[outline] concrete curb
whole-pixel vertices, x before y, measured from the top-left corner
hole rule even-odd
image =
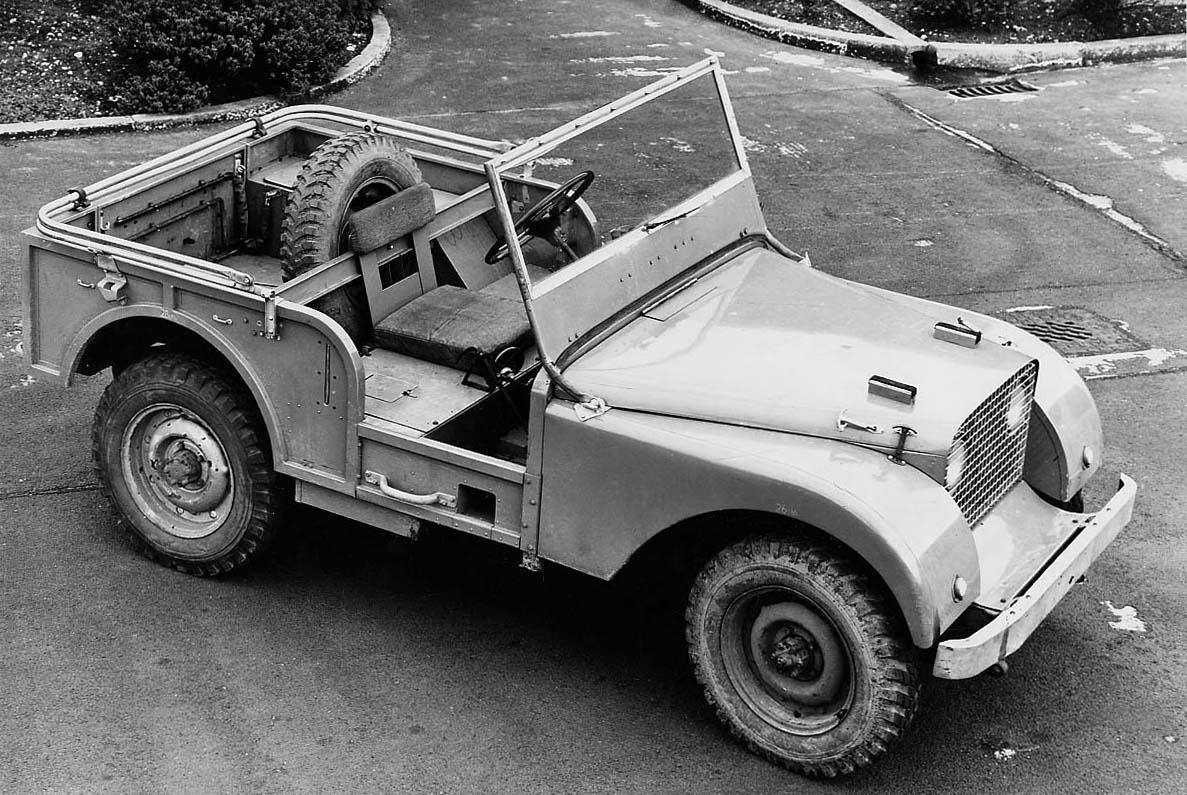
[[[1120,62],[1165,57],[1187,57],[1187,36],[1178,34],[1163,35],[1088,42],[1063,42],[1044,44],[982,44],[934,42],[939,66],[976,69],[1001,73],[1090,65],[1103,62]],[[723,0],[682,0],[687,4],[711,17],[744,30],[795,46],[898,63],[911,63],[911,52],[918,48],[891,38],[846,32],[788,21],[736,6]]]
[[[285,97],[268,95],[208,107],[184,114],[141,114],[0,124],[0,141],[28,138],[116,131],[145,130],[247,119],[279,108],[296,99],[308,100],[342,89],[360,80],[380,63],[390,50],[392,42],[390,25],[382,12],[377,12],[371,17],[372,33],[370,41],[362,51],[340,68],[330,81],[300,94]]]
[[[720,0],[682,0],[687,4],[711,17],[744,30],[791,45],[839,54],[867,57],[879,60],[905,63],[909,61],[910,48],[902,42],[887,37],[845,32],[785,20],[739,7]]]

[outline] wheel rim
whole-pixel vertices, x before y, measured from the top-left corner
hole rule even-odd
[[[855,680],[852,659],[838,631],[815,604],[801,594],[786,587],[768,587],[748,591],[733,601],[723,615],[721,643],[726,672],[734,687],[755,713],[778,730],[799,735],[818,735],[836,727],[852,707]]]
[[[353,214],[397,193],[401,187],[394,181],[385,177],[373,177],[360,184],[350,196],[342,215],[337,224],[338,233],[337,248],[333,255],[339,255],[348,248],[348,222]]]
[[[155,404],[140,411],[126,427],[121,444],[121,463],[132,500],[153,525],[178,538],[193,539],[206,537],[217,531],[226,520],[235,496],[234,484],[226,451],[208,425],[194,413],[174,404]]]

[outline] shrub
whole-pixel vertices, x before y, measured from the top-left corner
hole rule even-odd
[[[910,0],[909,13],[913,21],[920,25],[934,27],[991,28],[1008,22],[1012,0]]]
[[[1182,7],[1176,10],[1169,4],[1153,2],[1146,0],[1069,0],[1063,12],[1064,17],[1079,17],[1091,25],[1098,34],[1106,36],[1124,36],[1149,35],[1158,30],[1157,20],[1160,16],[1177,14],[1182,19]]]
[[[343,61],[353,19],[367,16],[378,6],[378,0],[212,0],[198,4],[176,0],[110,0],[105,12],[114,35],[118,73],[118,94],[112,100],[118,110],[130,112],[183,112],[203,105],[264,93],[298,93],[328,80]]]
[[[340,0],[341,9],[344,15],[359,18],[368,18],[379,9],[382,0]]]

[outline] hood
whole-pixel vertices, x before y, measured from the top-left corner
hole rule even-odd
[[[987,339],[970,348],[933,337],[936,322],[956,323],[961,310],[940,305],[908,307],[864,286],[818,272],[765,249],[749,250],[658,303],[572,363],[564,372],[574,387],[605,400],[611,407],[829,438],[892,450],[899,440],[894,425],[913,429],[904,449],[916,454],[946,456],[954,434],[968,414],[1031,358]],[[915,401],[910,405],[870,392],[869,380],[874,375],[916,387]]]

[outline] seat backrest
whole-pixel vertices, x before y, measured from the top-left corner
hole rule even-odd
[[[435,202],[431,188],[428,183],[422,182],[402,190],[370,206],[353,213],[350,218],[348,237],[351,250],[359,254],[368,253],[407,235],[428,223],[435,217]]]
[[[401,306],[437,286],[427,238],[427,224],[435,218],[435,199],[429,183],[420,182],[352,214],[348,225],[347,244],[357,254],[372,323],[377,322]]]

